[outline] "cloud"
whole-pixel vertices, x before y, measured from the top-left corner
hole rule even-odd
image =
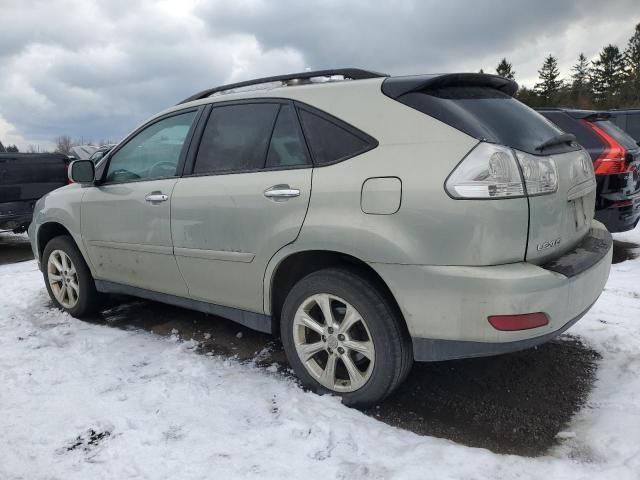
[[[12,42],[0,43],[0,114],[18,130],[28,143],[46,143],[58,135],[67,134],[75,138],[94,139],[119,139],[150,115],[200,90],[217,84],[257,75],[304,69],[303,55],[290,47],[264,49],[251,34],[230,32],[222,35],[212,35],[199,18],[189,12],[173,15],[180,5],[176,2],[141,2],[133,9],[127,2],[122,9],[128,13],[123,16],[109,16],[106,2],[88,11],[84,6],[86,2],[64,2],[72,26],[75,11],[80,16],[89,15],[84,22],[96,25],[95,32],[83,27],[75,37],[66,33],[66,22],[52,30],[44,20],[43,26],[33,25],[34,35],[23,34],[22,48],[16,48],[15,32]],[[17,21],[25,21],[21,6],[1,7],[1,16],[11,24]],[[50,3],[32,2],[32,23],[51,15]]]
[[[558,55],[564,76],[581,51],[591,58],[608,42],[624,46],[640,16],[636,0],[608,1],[605,11],[600,0],[520,1],[485,0],[481,2],[396,0],[386,2],[321,0],[306,2],[291,0],[137,0],[25,0],[18,2],[0,0],[0,114],[27,143],[44,143],[61,134],[88,139],[119,139],[150,115],[202,89],[223,83],[311,68],[358,66],[396,74],[447,71],[491,71],[504,55],[513,63],[519,81],[532,86],[545,54]]]

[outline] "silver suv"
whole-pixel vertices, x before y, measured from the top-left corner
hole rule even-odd
[[[317,391],[337,394],[349,405],[372,405],[391,393],[407,376],[413,361],[430,361],[497,354],[537,345],[565,331],[586,312],[602,292],[610,267],[613,240],[605,228],[594,220],[595,179],[591,159],[570,136],[512,97],[518,86],[511,80],[485,74],[456,74],[392,77],[355,68],[272,77],[203,91],[152,118],[121,142],[95,167],[91,161],[75,161],[69,168],[73,184],[56,190],[39,201],[28,233],[54,304],[80,318],[99,307],[102,293],[123,293],[212,313],[281,337],[289,361],[304,384]]]

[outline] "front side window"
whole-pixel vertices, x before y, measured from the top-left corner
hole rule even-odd
[[[177,176],[177,167],[185,140],[196,115],[195,110],[187,113],[172,116],[161,120],[151,125],[140,132],[123,147],[113,155],[109,163],[106,179],[106,183],[115,183]]]
[[[199,174],[257,170],[264,167],[267,150],[280,105],[276,103],[255,103],[220,106],[213,109],[203,133],[194,168],[194,173]]]

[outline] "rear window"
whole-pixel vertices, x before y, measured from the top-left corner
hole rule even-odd
[[[629,150],[633,150],[638,148],[636,141],[632,138],[625,132],[619,127],[610,121],[597,121],[593,123],[598,126],[622,145],[625,149]]]
[[[590,128],[581,121],[572,117],[563,111],[559,110],[541,111],[540,113],[555,124],[564,131],[575,135],[578,142],[582,147],[586,149],[594,161],[601,155],[606,145],[602,139]]]
[[[405,94],[397,100],[464,132],[478,139],[511,147],[528,153],[539,154],[536,147],[561,134],[561,130],[541,115],[509,95],[489,87],[477,86],[452,86],[443,88]],[[556,146],[553,151],[567,151],[576,149],[565,144]]]

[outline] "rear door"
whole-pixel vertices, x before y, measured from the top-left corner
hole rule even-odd
[[[291,102],[274,100],[254,101],[225,103],[212,108],[191,166],[175,187],[171,206],[172,232],[175,256],[192,298],[207,302],[261,313],[263,309],[263,278],[267,263],[278,250],[296,239],[305,217],[311,193],[312,167],[295,108]]]

